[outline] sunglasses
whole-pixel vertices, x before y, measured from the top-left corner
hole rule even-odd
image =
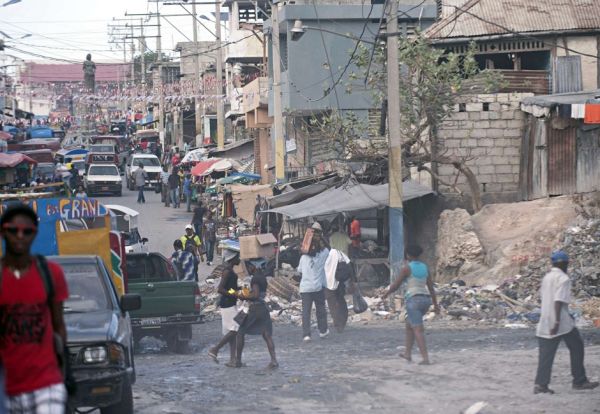
[[[25,236],[29,236],[33,235],[36,231],[37,230],[35,226],[27,225],[6,224],[2,226],[3,230],[12,235],[16,235],[20,232]]]

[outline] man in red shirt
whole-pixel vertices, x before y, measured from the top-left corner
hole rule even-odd
[[[350,238],[352,241],[352,246],[355,248],[359,248],[360,246],[361,232],[361,227],[360,222],[356,217],[352,217],[351,223],[350,226]]]
[[[66,344],[66,331],[63,316],[63,301],[68,298],[67,286],[62,269],[56,263],[48,262],[48,267],[54,287],[54,299],[49,305],[45,284],[35,256],[30,255],[30,248],[36,236],[38,227],[38,219],[36,214],[30,207],[21,204],[7,208],[0,220],[0,234],[5,243],[5,254],[1,261],[0,278],[0,357],[5,370],[8,413],[45,414],[64,413],[67,396],[55,351],[53,333],[58,333]]]

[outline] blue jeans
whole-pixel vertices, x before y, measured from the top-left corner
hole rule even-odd
[[[187,212],[191,212],[191,193],[186,193],[185,196],[186,200]]]
[[[205,243],[206,252],[207,262],[213,262],[214,254],[215,241],[206,240]]]
[[[138,186],[138,195],[137,202],[140,203],[145,203],[144,190],[144,186]]]
[[[423,325],[423,317],[428,310],[432,304],[431,296],[422,294],[418,294],[410,297],[406,302],[406,307],[407,315],[406,319],[412,327],[421,326]]]
[[[179,199],[178,188],[174,188],[176,189],[171,189],[170,192],[171,202],[174,208],[178,208],[180,204]]]

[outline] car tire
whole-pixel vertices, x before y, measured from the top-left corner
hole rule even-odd
[[[118,191],[116,194],[117,197],[121,197],[122,195],[122,191]]]
[[[167,333],[166,337],[167,349],[171,352],[178,354],[184,354],[188,352],[189,348],[189,339],[180,339],[176,328]]]
[[[100,408],[101,414],[133,414],[133,399],[132,386],[130,381],[128,377],[126,376],[123,381],[121,396],[121,400],[116,404],[106,407]]]

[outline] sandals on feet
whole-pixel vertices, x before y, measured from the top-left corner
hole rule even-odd
[[[218,357],[216,353],[212,350],[209,350],[208,352],[208,356],[217,364],[219,364]]]

